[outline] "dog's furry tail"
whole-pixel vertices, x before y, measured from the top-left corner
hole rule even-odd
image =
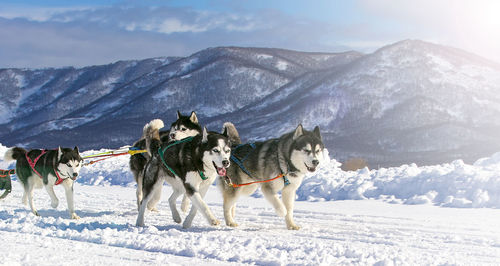
[[[160,147],[161,143],[159,132],[159,129],[163,128],[164,124],[162,120],[158,119],[154,119],[144,126],[143,133],[143,137],[146,141],[146,148],[150,156]]]
[[[241,140],[238,132],[235,127],[233,123],[229,122],[227,122],[223,124],[222,131],[224,135],[227,135],[232,144],[241,144]]]
[[[25,155],[27,151],[25,149],[17,147],[15,147],[8,150],[7,151],[4,156],[4,161],[12,161],[17,160]]]

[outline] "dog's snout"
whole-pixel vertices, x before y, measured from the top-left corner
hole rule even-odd
[[[313,161],[312,159],[312,164],[315,166],[319,165],[319,160],[315,159]]]
[[[171,133],[170,136],[171,139],[175,139],[175,133]]]
[[[78,173],[73,173],[73,177],[77,177],[78,175]]]
[[[229,160],[223,160],[222,163],[225,168],[229,167],[230,163]]]

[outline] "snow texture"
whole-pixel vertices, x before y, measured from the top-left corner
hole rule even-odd
[[[299,190],[294,214],[296,221],[303,228],[298,231],[287,230],[283,218],[278,217],[264,198],[243,198],[238,201],[236,216],[239,227],[231,228],[224,226],[212,227],[199,215],[195,218],[193,227],[186,230],[172,220],[166,199],[172,190],[166,185],[159,206],[160,212],[147,212],[145,228],[135,227],[137,214],[133,179],[128,169],[128,156],[115,157],[84,168],[75,186],[75,206],[81,220],[69,220],[63,190],[59,185],[54,189],[61,202],[57,209],[51,209],[49,195],[43,190],[35,190],[35,202],[41,216],[31,214],[28,207],[21,204],[22,188],[19,182],[13,182],[13,192],[1,202],[0,217],[0,240],[9,246],[0,250],[0,256],[5,265],[52,265],[56,264],[95,265],[109,264],[116,265],[160,264],[189,265],[342,265],[416,265],[469,264],[494,265],[500,261],[499,192],[498,173],[500,169],[500,152],[490,157],[479,160],[472,166],[459,161],[435,166],[419,167],[412,165],[376,170],[363,169],[355,172],[342,172],[334,159],[325,163],[317,173],[307,177]],[[214,185],[205,199],[217,218],[223,220],[221,195]],[[14,166],[0,160],[0,167],[6,168]],[[7,148],[0,144],[0,159]],[[86,155],[105,151],[86,151]],[[442,207],[468,207],[464,208],[446,208]]]

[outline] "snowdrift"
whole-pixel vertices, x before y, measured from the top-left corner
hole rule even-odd
[[[297,192],[297,200],[306,201],[360,200],[369,199],[375,199],[398,204],[431,204],[446,207],[475,208],[500,208],[500,152],[489,157],[481,159],[470,165],[465,163],[461,160],[457,160],[450,163],[432,166],[403,165],[399,167],[385,168],[374,170],[362,169],[358,171],[345,172],[340,169],[340,163],[333,159],[325,161],[317,172],[306,177],[302,185]],[[82,184],[107,186],[111,185],[126,186],[136,186],[128,166],[129,156],[121,156],[100,162],[84,168],[77,182]],[[0,144],[0,167],[4,169],[15,166],[3,161],[3,156],[7,148]],[[83,156],[107,151],[103,149],[98,151],[94,150],[83,152]]]
[[[319,169],[317,173],[305,179],[303,183],[297,192],[298,200],[316,201],[378,199],[392,203],[413,204],[432,204],[445,207],[454,207],[477,208],[483,207],[500,208],[500,153],[496,153],[492,157],[479,160],[472,165],[465,164],[462,160],[457,160],[447,164],[419,167],[414,164],[397,167],[374,170],[362,169],[355,172],[345,172],[339,169],[340,164],[334,160]]]

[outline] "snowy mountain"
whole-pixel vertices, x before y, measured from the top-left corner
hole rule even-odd
[[[141,134],[142,126],[152,118],[163,118],[167,123],[175,119],[175,110],[186,112],[196,109],[201,122],[213,130],[219,130],[223,122],[232,121],[240,131],[243,140],[248,141],[276,137],[302,123],[308,128],[320,125],[328,149],[335,159],[342,161],[355,156],[365,158],[372,167],[395,165],[406,163],[431,164],[445,162],[460,158],[470,162],[500,150],[500,142],[496,137],[500,131],[500,65],[456,49],[418,41],[407,40],[390,45],[366,55],[356,52],[334,53],[308,53],[277,49],[225,47],[207,49],[185,58],[159,58],[136,61],[122,61],[108,65],[82,68],[44,69],[0,69],[0,87],[2,94],[0,113],[0,140],[6,146],[19,145],[31,147],[80,146],[84,149],[108,148],[132,144]]]

